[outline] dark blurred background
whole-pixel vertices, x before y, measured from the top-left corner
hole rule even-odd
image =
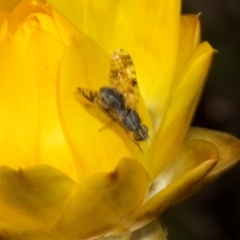
[[[183,0],[182,13],[201,13],[202,40],[207,40],[213,47],[219,51],[215,56],[202,97],[201,101],[194,119],[192,125],[204,127],[227,132],[240,138],[240,0]],[[173,207],[163,215],[163,219],[168,229],[169,235],[169,240],[240,240],[240,163],[237,166],[222,176],[217,180],[201,191],[195,194],[187,200]]]

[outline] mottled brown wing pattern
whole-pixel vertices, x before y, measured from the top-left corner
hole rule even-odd
[[[139,93],[135,70],[132,60],[128,53],[121,49],[117,49],[112,56],[110,70],[110,86],[105,86],[101,87],[98,91],[93,91],[89,89],[77,87],[78,92],[101,110],[105,112],[113,121],[117,121],[119,124],[140,148],[139,141],[143,141],[149,138],[147,126],[143,124],[139,115],[138,116],[137,107],[139,99]]]
[[[129,54],[123,50],[122,49],[119,49],[115,50],[112,56],[110,70],[110,87],[117,89],[124,96],[126,105],[130,108],[136,110],[137,110],[138,103],[139,99],[139,93],[138,86],[135,69],[133,62]]]
[[[99,94],[98,91],[93,91],[89,89],[77,87],[77,91],[81,94],[87,99],[91,102],[97,105],[98,105]]]

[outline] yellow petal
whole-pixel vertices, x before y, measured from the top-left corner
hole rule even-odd
[[[216,165],[217,161],[209,160],[200,165],[179,178],[172,183],[166,188],[158,193],[150,199],[144,204],[126,221],[125,226],[119,228],[126,228],[131,227],[132,230],[137,229],[145,225],[150,222],[162,213],[171,206],[179,199],[186,195],[189,191],[192,188],[208,174],[213,168]]]
[[[101,236],[113,229],[120,224],[135,210],[139,208],[146,196],[149,185],[149,179],[148,175],[142,166],[135,160],[125,158],[121,160],[114,171],[110,173],[99,173],[94,175],[85,181],[79,188],[76,193],[72,198],[65,210],[57,226],[59,232],[67,235],[72,239],[83,239],[95,236]]]
[[[123,0],[115,1],[104,1],[104,4],[96,3],[96,1],[81,1],[76,4],[72,3],[68,4],[64,1],[60,4],[55,0],[50,1],[58,8],[62,10],[81,30],[102,46],[104,50],[111,54],[116,48],[122,48],[129,52],[132,57],[136,68],[140,91],[153,118],[158,119],[167,98],[172,81],[176,59],[178,44],[178,39],[180,8],[180,1],[156,1],[152,4],[145,0],[140,2]],[[74,19],[74,13],[77,9],[79,18]]]
[[[10,36],[9,36],[0,43],[0,104],[0,130],[1,134],[0,145],[0,154],[1,164],[8,164],[9,166],[16,167],[20,166],[22,167],[36,163],[37,153],[37,140],[39,121],[39,104],[38,99],[37,84],[34,72],[33,71],[31,63],[22,45]]]
[[[50,165],[60,170],[75,179],[76,177],[74,162],[72,160],[72,154],[64,135],[60,121],[58,109],[58,74],[60,62],[64,49],[63,44],[50,34],[39,29],[33,34],[29,43],[28,50],[28,55],[35,73],[38,86],[39,106],[40,104],[39,115],[40,113],[38,130],[39,132],[38,163]]]
[[[131,240],[167,240],[166,233],[164,229],[161,225],[158,220],[155,220],[150,223],[136,231],[133,232]]]
[[[1,191],[0,200],[0,216],[1,222],[12,226],[33,229],[39,229],[43,228],[50,229],[54,225],[61,215],[62,210],[65,206],[71,195],[78,185],[65,175],[55,169],[48,166],[41,165],[41,166],[28,167],[24,169],[14,170],[3,165],[0,169],[0,193]]]
[[[57,28],[58,33],[62,40],[65,45],[66,45],[70,44],[72,35],[73,36],[76,36],[80,34],[80,31],[73,25],[59,12],[56,9],[52,8],[51,9],[51,13],[55,24],[56,30]],[[74,3],[76,1],[73,1],[70,3]],[[74,16],[79,16],[79,14],[78,14]]]
[[[65,44],[68,44],[72,35],[76,35],[80,32],[66,19],[59,13],[47,3],[43,0],[34,1],[22,0],[17,6],[14,10],[11,15],[10,22],[10,28],[13,32],[16,28],[17,29],[23,30],[19,26],[20,23],[25,22],[35,21],[35,24],[38,24],[38,27],[52,35],[61,42]],[[36,28],[33,24],[32,28],[34,29]]]
[[[179,76],[181,70],[184,65],[190,57],[200,42],[200,27],[199,16],[197,15],[189,14],[187,15],[182,15],[180,19],[180,35],[179,40],[178,55],[177,68],[175,71],[176,76]]]
[[[140,91],[143,96],[147,107],[151,113],[153,119],[158,119],[165,104],[172,82],[177,52],[180,10],[180,1],[155,1],[151,5],[148,0],[142,1],[137,1],[121,0],[117,3],[112,5],[106,20],[105,25],[98,39],[94,39],[110,54],[115,49],[120,47],[129,52],[135,65]]]
[[[0,7],[1,11],[2,9],[9,12],[12,11],[12,10],[19,1],[20,0],[1,0],[0,5]]]
[[[5,39],[9,29],[8,21],[9,15],[7,12],[4,12],[0,11],[0,42]]]
[[[49,12],[48,6],[45,1],[37,0],[32,1],[26,0],[20,0],[22,1],[18,1],[18,3],[15,7],[11,13],[10,24],[10,29],[13,31],[18,28],[19,24],[23,22],[29,16],[37,12],[45,13]]]
[[[237,163],[240,158],[240,140],[233,136],[229,134],[212,130],[200,128],[190,128],[186,137],[186,141],[188,141],[194,139],[198,139],[202,140],[207,141],[215,145],[216,149],[217,148],[221,159],[216,167],[211,172],[204,181],[208,182],[211,181]]]
[[[220,160],[215,168],[200,182],[193,187],[186,195],[179,199],[176,203],[177,203],[187,198],[192,194],[211,182],[219,176],[224,172],[228,170],[232,167],[239,161],[240,157],[240,140],[233,136],[229,134],[221,132],[200,128],[194,128],[189,129],[188,133],[185,140],[187,142],[204,142],[214,145],[214,146],[218,151]]]
[[[110,9],[109,9],[112,5],[116,6],[117,3],[111,0],[97,1],[90,0],[84,1],[72,1],[70,2],[66,0],[59,1],[57,0],[49,0],[48,2],[50,3],[62,13],[76,26],[82,31],[94,40],[98,39],[99,36],[102,31],[104,25]]]
[[[9,19],[10,15],[8,12],[1,10],[0,11],[0,26],[1,26],[3,22],[7,19]]]
[[[191,140],[186,142],[181,146],[180,150],[175,158],[170,163],[158,176],[154,181],[151,186],[148,196],[149,199],[158,192],[162,190],[168,186],[172,182],[186,173],[204,162],[208,160],[221,160],[217,149],[214,144],[203,140]]]
[[[100,87],[109,86],[110,57],[106,56],[102,49],[91,40],[82,34],[77,38],[73,38],[72,42],[66,49],[62,62],[60,73],[60,91],[59,95],[61,116],[65,132],[73,149],[77,171],[79,175],[79,179],[84,179],[88,176],[100,171],[111,171],[115,167],[117,162],[124,156],[132,157],[139,159],[143,154],[136,143],[130,138],[122,127],[116,121],[109,124],[112,120],[97,107],[76,92],[76,87],[87,88],[93,91],[98,91]],[[149,125],[144,117],[143,122]],[[103,127],[104,129],[100,131]]]
[[[180,145],[183,140],[188,128],[197,104],[211,60],[214,51],[209,45],[209,44],[205,42],[200,44],[192,56],[184,67],[180,76],[179,84],[178,84],[173,92],[169,103],[167,106],[166,113],[164,117],[152,146],[149,158],[151,162],[151,172],[152,178],[156,177],[174,157],[179,149]]]
[[[21,226],[21,227],[12,226],[8,224],[0,223],[0,233],[1,239],[6,240],[6,239],[9,240],[66,240],[66,236],[61,236],[51,231],[47,230],[40,229],[40,230],[31,229],[26,227]]]
[[[131,234],[130,232],[126,232],[128,233],[124,233],[119,235],[113,235],[106,237],[101,238],[101,240],[131,240]]]

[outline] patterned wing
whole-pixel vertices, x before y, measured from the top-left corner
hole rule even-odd
[[[123,50],[122,49],[119,49],[115,50],[112,56],[110,70],[110,87],[117,89],[121,94],[123,94],[125,100],[125,104],[132,109],[136,110],[137,108],[138,103],[139,99],[139,92],[138,87],[135,70],[133,62],[129,54]]]
[[[78,92],[91,102],[97,105],[98,105],[98,103],[99,95],[97,91],[93,91],[89,89],[83,88],[78,87],[77,90]]]

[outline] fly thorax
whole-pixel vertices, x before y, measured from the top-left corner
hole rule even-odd
[[[106,110],[114,111],[118,111],[124,107],[124,97],[116,90],[108,87],[104,87],[100,89],[100,99],[102,107]]]

